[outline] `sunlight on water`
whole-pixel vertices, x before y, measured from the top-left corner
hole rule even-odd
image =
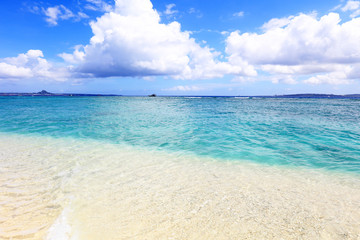
[[[248,162],[221,161],[206,157],[160,151],[90,140],[82,140],[71,138],[32,137],[16,135],[2,134],[0,140],[0,239],[200,239],[333,239],[360,239],[360,179],[358,175],[323,171],[314,169],[263,166]]]
[[[347,99],[284,99],[210,98],[156,98],[94,97],[64,98],[0,97],[0,239],[90,240],[95,239],[317,239],[360,239],[360,102]]]
[[[0,132],[4,132],[59,137],[68,137],[98,140],[110,143],[123,143],[140,147],[147,147],[172,152],[184,152],[201,156],[238,161],[247,160],[272,165],[304,166],[339,171],[360,172],[360,101],[345,99],[247,99],[225,98],[168,98],[164,97],[154,98],[130,97],[80,97],[76,98],[52,97],[12,97],[0,98]]]

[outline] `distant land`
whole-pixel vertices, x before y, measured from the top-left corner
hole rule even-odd
[[[360,94],[350,94],[344,95],[326,94],[310,94],[306,93],[308,94],[296,94],[282,95],[268,96],[264,96],[267,97],[284,98],[360,98]]]
[[[306,93],[304,94],[300,94],[278,95],[264,95],[258,96],[260,95],[254,96],[198,96],[201,97],[230,97],[251,98],[316,98],[327,99],[350,98],[359,98],[360,100],[360,94],[348,94],[344,95],[328,94],[318,94]],[[0,93],[0,96],[63,96],[67,97],[86,96],[122,96],[124,95],[110,94],[90,94],[68,93],[51,93],[45,90],[42,90],[42,91],[34,93]],[[193,96],[162,96],[165,97],[195,97]],[[154,94],[152,94],[147,96],[151,97],[155,97],[158,95]]]
[[[35,93],[0,93],[0,96],[120,96],[122,95],[110,94],[88,94],[70,93],[52,93],[45,91],[47,90],[42,90],[42,91]]]

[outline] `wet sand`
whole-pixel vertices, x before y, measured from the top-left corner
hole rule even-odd
[[[0,239],[205,239],[360,239],[360,175],[301,168],[278,166],[266,166],[247,162],[221,161],[215,159],[203,158],[177,153],[169,153],[87,140],[59,139],[2,134],[0,138]]]

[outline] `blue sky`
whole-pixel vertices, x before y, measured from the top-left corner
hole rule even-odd
[[[264,95],[302,93],[333,93],[337,94],[360,93],[360,1],[352,0],[304,1],[266,0],[243,1],[217,0],[210,1],[176,0],[165,1],[161,0],[78,0],[56,1],[5,0],[0,2],[0,92],[35,92],[44,89],[53,92],[108,93],[131,95],[143,95],[154,93],[161,95]]]

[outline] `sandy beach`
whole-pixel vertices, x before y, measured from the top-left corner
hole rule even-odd
[[[245,162],[233,162],[155,151],[93,141],[42,137],[26,137],[18,135],[1,135],[0,140],[0,239],[7,239],[320,239],[360,239],[360,177],[355,175],[297,168],[266,166]]]

